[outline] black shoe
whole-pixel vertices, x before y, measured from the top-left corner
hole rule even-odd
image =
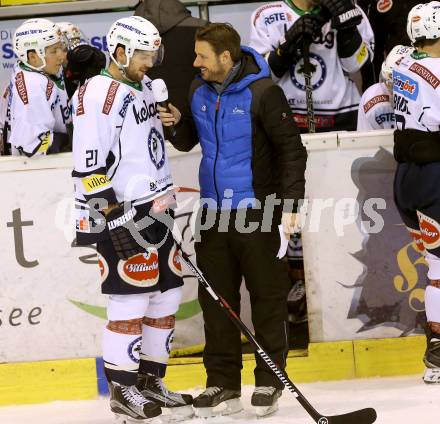
[[[282,390],[276,388],[272,386],[257,386],[254,391],[252,396],[251,401],[252,406],[272,406],[282,394]]]
[[[160,406],[145,398],[138,390],[135,386],[126,386],[118,384],[119,383],[109,382],[110,396],[110,407],[117,417],[126,417],[138,420],[143,420],[155,417],[162,413]]]
[[[239,412],[243,409],[240,399],[241,395],[241,391],[228,389],[221,387],[213,386],[205,389],[206,390],[194,399],[193,404],[197,416],[206,418],[218,415],[230,415]],[[219,408],[215,407],[219,406]]]
[[[192,395],[188,394],[183,394],[171,391],[167,389],[161,378],[150,374],[139,374],[136,385],[146,399],[149,399],[162,407],[166,407],[168,408],[192,405],[193,401]]]

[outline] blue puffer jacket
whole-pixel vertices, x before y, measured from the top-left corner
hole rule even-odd
[[[269,68],[263,57],[250,48],[242,47],[243,52],[251,54],[259,68],[259,72],[245,75],[241,80],[231,83],[219,96],[213,87],[209,84],[205,83],[195,90],[192,99],[191,107],[193,116],[202,150],[202,159],[199,172],[199,179],[201,190],[201,197],[211,199],[216,202],[216,207],[223,209],[228,208],[249,207],[255,203],[255,196],[253,184],[252,159],[253,155],[253,130],[251,109],[253,92],[248,86],[253,82],[270,76]],[[251,199],[248,203],[245,199]]]

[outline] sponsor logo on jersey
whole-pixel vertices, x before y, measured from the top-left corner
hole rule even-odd
[[[177,249],[174,245],[173,247],[170,251],[168,260],[168,264],[171,271],[175,274],[180,277],[182,276],[182,267],[180,257]]]
[[[368,56],[368,50],[366,44],[363,42],[360,48],[356,54],[355,56],[358,63],[358,64],[362,64]]]
[[[290,14],[282,12],[278,12],[280,13],[274,13],[270,15],[265,17],[264,20],[265,25],[270,25],[276,22],[289,22],[292,20],[292,16]]]
[[[395,111],[398,111],[406,114],[410,114],[410,112],[408,106],[409,101],[407,100],[403,97],[396,94],[394,94],[393,98],[393,102]]]
[[[418,251],[422,253],[426,252],[425,251],[425,248],[423,243],[422,234],[421,232],[417,230],[412,228],[406,227],[410,235],[413,239],[414,240]]]
[[[38,139],[42,142],[41,143],[37,151],[39,153],[46,153],[51,144],[51,133],[52,132],[48,131],[38,135]]]
[[[328,129],[334,127],[334,116],[316,115],[314,116],[315,120],[315,127],[318,128],[324,128]],[[306,115],[295,113],[293,116],[296,123],[298,127],[303,128],[308,128],[308,119],[307,115]]]
[[[154,103],[147,104],[145,100],[143,100],[143,105],[138,112],[137,108],[136,110],[136,106],[134,103],[132,108],[133,112],[136,122],[138,125],[148,120],[149,119],[154,118],[157,114],[157,105],[158,104]]]
[[[364,104],[363,109],[364,109],[364,113],[367,113],[371,108],[380,103],[388,103],[390,100],[390,96],[388,95],[378,95],[369,100],[368,102]]]
[[[386,122],[394,122],[395,120],[395,116],[393,112],[387,112],[389,113],[384,113],[380,114],[375,117],[375,120],[378,125],[381,125],[385,123]],[[390,128],[394,128],[393,124]]]
[[[123,104],[120,111],[119,110],[119,115],[123,118],[125,118],[128,108],[129,104],[135,99],[135,95],[131,92],[130,92],[124,97],[123,102]]]
[[[387,12],[391,9],[393,5],[393,1],[391,0],[379,0],[377,3],[377,8],[378,12],[382,13],[386,13]]]
[[[98,253],[98,263],[100,274],[102,284],[103,283],[104,283],[108,276],[109,272],[109,267],[107,262],[103,256]]]
[[[327,74],[327,69],[324,61],[322,57],[314,53],[310,53],[310,62],[312,70],[311,74],[312,78],[312,89],[315,90],[319,88],[324,82],[326,78]],[[296,87],[304,92],[306,89],[305,85],[304,70],[304,62],[305,61],[301,60],[294,64],[291,68],[290,74],[291,80]]]
[[[156,285],[159,279],[158,250],[150,246],[146,252],[131,257],[125,261],[124,260],[120,260],[117,267],[120,277],[128,284],[138,287],[150,287]]]
[[[28,95],[26,86],[25,81],[24,74],[22,71],[16,74],[15,83],[17,91],[23,103],[23,104],[27,105],[29,101],[28,100]]]
[[[257,20],[264,11],[271,8],[280,8],[283,6],[280,4],[271,4],[263,6],[257,10],[254,18],[253,22],[254,26]]]
[[[127,351],[128,355],[133,362],[137,364],[140,362],[140,357],[139,359],[141,349],[142,341],[142,335],[131,342],[128,347]]]
[[[440,246],[440,224],[434,219],[424,214],[419,211],[417,211],[418,218],[419,222],[419,226],[424,246],[427,249],[434,249]]]
[[[114,102],[116,95],[118,89],[120,85],[121,84],[115,81],[112,81],[109,87],[105,101],[103,106],[102,113],[108,115],[110,112]]]
[[[50,98],[53,90],[54,84],[51,80],[48,80],[47,86],[46,89],[46,98],[48,102]]]
[[[80,116],[84,114],[84,112],[85,114],[83,101],[85,93],[88,84],[88,80],[84,85],[82,85],[78,91],[78,106],[76,112],[76,116]]]
[[[398,93],[412,100],[416,100],[418,96],[419,89],[418,82],[405,75],[397,71],[393,71],[393,91]]]
[[[164,166],[165,162],[165,146],[163,137],[157,129],[153,127],[150,131],[148,138],[148,149],[151,161],[152,161],[158,170]]]
[[[99,190],[105,187],[110,185],[110,182],[107,176],[108,175],[100,174],[93,174],[93,175],[81,179],[83,185],[87,193],[89,193],[96,190]]]
[[[440,82],[440,80],[427,68],[415,62],[409,68],[409,70],[417,74],[435,89],[439,86]]]

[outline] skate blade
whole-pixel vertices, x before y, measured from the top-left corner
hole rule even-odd
[[[114,423],[117,424],[141,424],[152,423],[152,422],[154,418],[142,419],[136,419],[123,414],[119,414],[115,413],[115,418]]]
[[[269,416],[273,414],[278,411],[278,404],[276,400],[273,405],[269,406],[259,406],[255,407],[255,410],[257,418],[264,418]]]
[[[440,368],[426,368],[424,374],[423,379],[426,384],[440,384]]]
[[[192,418],[194,415],[194,408],[190,405],[185,405],[185,406],[169,408],[163,408],[164,413],[161,417],[168,422],[179,422],[188,419]]]
[[[240,398],[233,399],[227,400],[214,407],[194,408],[196,416],[202,418],[208,418],[218,416],[231,415],[239,412],[243,410],[243,408]]]

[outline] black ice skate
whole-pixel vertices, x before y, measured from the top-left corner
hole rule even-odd
[[[230,415],[239,412],[243,409],[240,399],[241,394],[240,390],[232,390],[220,387],[213,386],[205,389],[199,396],[195,398],[193,404],[196,416],[205,418],[212,417],[219,415]]]
[[[256,413],[257,417],[264,417],[270,415],[274,413],[278,410],[278,406],[277,399],[282,395],[282,390],[276,388],[272,386],[257,386],[254,391],[251,400],[251,404],[256,407]]]
[[[164,408],[167,408],[169,412],[169,421],[181,421],[193,417],[194,411],[192,407],[193,399],[190,394],[184,394],[173,392],[167,389],[161,378],[148,374],[138,374],[137,387],[145,398]]]
[[[135,386],[126,386],[113,382],[109,383],[110,393],[110,407],[116,418],[116,423],[120,424],[143,423],[147,423],[152,418],[161,414],[161,410],[160,406],[146,399],[138,390]]]
[[[428,343],[424,358],[424,362],[426,366],[425,372],[423,377],[424,383],[431,384],[440,383],[440,339],[433,337]]]

